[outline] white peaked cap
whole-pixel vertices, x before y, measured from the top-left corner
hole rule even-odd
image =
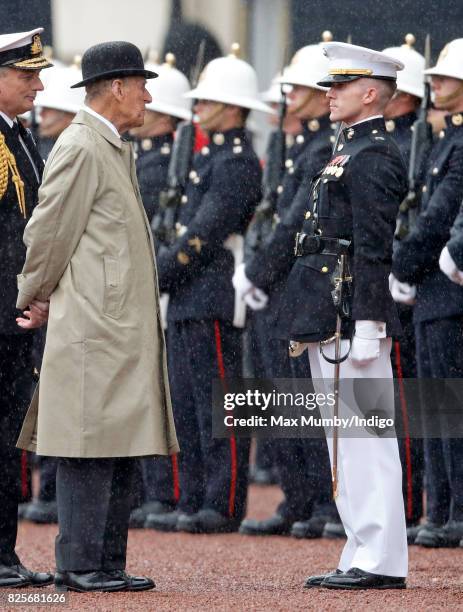
[[[38,92],[35,101],[35,105],[42,108],[50,108],[76,114],[84,104],[85,92],[83,89],[71,89],[71,85],[82,79],[81,71],[75,66],[67,66],[65,67],[53,67],[48,70],[47,78],[44,84],[44,90]]]
[[[425,70],[425,74],[450,77],[463,80],[463,38],[455,39],[445,45],[440,54],[437,63],[434,67]]]
[[[413,47],[415,40],[413,35],[406,35],[406,43],[398,47],[393,47],[384,49],[383,53],[391,56],[401,61],[404,65],[404,69],[397,74],[397,89],[403,92],[411,94],[420,98],[424,97],[424,78],[425,60],[424,56],[417,52]]]
[[[148,81],[147,88],[152,98],[152,102],[146,105],[146,109],[158,112],[163,113],[186,120],[191,119],[191,104],[189,100],[185,98],[185,94],[189,91],[190,85],[186,76],[174,66],[175,59],[172,54],[166,54],[166,63],[156,67],[159,78]]]
[[[257,76],[253,66],[232,54],[228,56],[215,59],[207,64],[200,77],[198,86],[184,95],[189,98],[214,101],[269,113],[273,113],[272,109],[259,99]],[[234,45],[235,53],[238,46]]]
[[[337,82],[345,82],[364,77],[391,80],[396,80],[398,71],[403,70],[404,66],[403,62],[382,52],[359,46],[341,42],[330,42],[323,44],[324,51],[329,61],[328,75],[319,81],[319,85],[328,87]]]

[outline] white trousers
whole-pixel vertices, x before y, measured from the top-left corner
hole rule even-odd
[[[365,433],[362,437],[346,437],[341,431],[338,440],[338,494],[336,500],[338,511],[347,535],[347,541],[343,550],[338,567],[342,572],[354,567],[374,574],[401,577],[407,577],[408,554],[402,484],[402,473],[397,440],[395,437],[379,437]],[[386,338],[380,341],[380,356],[369,365],[362,367],[355,367],[349,358],[340,365],[340,379],[359,379],[368,378],[381,380],[381,393],[384,407],[384,385],[386,379],[391,379],[390,390],[386,399],[388,414],[394,415],[394,403],[392,381],[392,370],[390,360],[391,340]],[[318,343],[309,343],[308,350],[311,371],[316,391],[326,393],[331,383],[323,383],[321,379],[334,379],[334,365],[326,361],[321,354]],[[339,410],[340,416],[347,416],[352,413],[352,397],[344,404],[341,387]],[[320,407],[323,418],[333,417],[333,408]],[[333,439],[331,434],[327,439],[331,464],[333,460]],[[324,351],[330,358],[334,358],[334,343],[324,347]],[[342,355],[347,351],[348,341],[342,340]],[[375,380],[371,381],[373,396]]]

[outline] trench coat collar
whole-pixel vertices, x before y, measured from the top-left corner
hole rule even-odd
[[[96,131],[104,138],[119,149],[121,149],[123,141],[119,138],[116,135],[110,128],[97,118],[83,110],[80,110],[77,114],[73,120],[73,123],[86,125]]]

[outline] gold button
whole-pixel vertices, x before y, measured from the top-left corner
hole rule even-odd
[[[214,143],[215,144],[219,146],[223,145],[225,141],[225,138],[223,134],[221,133],[215,133],[212,138],[212,139]]]
[[[141,146],[144,151],[148,151],[151,150],[153,145],[151,140],[150,138],[146,138],[142,140],[141,145]]]
[[[189,174],[189,178],[192,180],[196,178],[197,176],[197,172],[195,170],[191,170]]]
[[[332,134],[329,138],[331,143],[334,144],[336,139],[335,138],[334,134],[333,136]]]
[[[319,130],[320,128],[320,124],[318,120],[316,119],[314,119],[308,122],[308,128],[311,132],[315,132]]]
[[[241,139],[237,137],[233,140],[234,145],[240,145],[241,143]]]
[[[445,130],[441,130],[439,133],[439,138],[441,139],[445,137]]]
[[[200,183],[200,178],[201,177],[197,176],[193,178],[193,182],[195,185]]]
[[[280,194],[283,192],[283,186],[281,185],[280,184],[277,188],[277,193]]]
[[[377,134],[378,132],[378,130],[374,129],[373,131],[372,129],[372,134]]]
[[[337,150],[340,151],[344,148],[344,146],[342,143],[338,145]]]
[[[182,204],[186,204],[188,201],[188,196],[186,195],[182,195],[181,198],[181,202]]]
[[[289,175],[290,174],[293,174],[295,170],[294,167],[290,167],[288,170]]]
[[[305,139],[303,135],[298,135],[296,138],[296,142],[299,144],[302,144],[303,143]]]
[[[242,152],[242,147],[239,145],[233,147],[233,152],[236,154],[238,154]]]
[[[307,211],[305,215],[305,219],[310,219],[311,217],[311,211]]]
[[[201,154],[205,156],[206,155],[208,155],[210,151],[208,146],[203,146],[201,150]]]
[[[323,266],[321,269],[322,274],[323,273],[327,273],[328,272],[328,268],[327,266]]]
[[[386,124],[386,130],[389,132],[393,132],[395,129],[396,125],[394,120],[387,120],[385,126]]]
[[[458,113],[452,116],[452,122],[454,126],[461,126],[463,123],[463,115],[460,113]]]
[[[291,159],[287,159],[285,162],[285,166],[286,168],[290,168],[293,164],[293,160]]]
[[[177,259],[181,265],[186,265],[190,262],[190,258],[185,252],[181,251],[180,250],[177,254]]]
[[[434,167],[432,171],[433,176],[434,175],[437,175],[439,171],[440,170],[436,167]]]
[[[425,193],[427,192],[427,187],[426,185],[422,187],[422,192]]]
[[[325,183],[325,185],[328,181],[329,180],[325,178],[324,180],[323,178],[323,183]]]

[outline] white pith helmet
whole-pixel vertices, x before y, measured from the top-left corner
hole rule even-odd
[[[272,104],[270,103],[279,104],[281,101],[281,89],[282,85],[279,80],[281,73],[278,73],[272,80],[270,87],[265,91],[260,94],[261,100],[267,103]],[[291,90],[291,86],[283,83],[283,89],[285,93],[289,93]]]
[[[175,68],[175,57],[172,53],[168,53],[165,59],[165,63],[155,69],[160,77],[148,81],[147,88],[152,97],[152,102],[146,105],[146,109],[166,114],[186,120],[191,119],[191,103],[185,97],[185,93],[189,92],[190,86],[189,81],[183,73]]]
[[[401,61],[404,65],[404,70],[397,72],[397,90],[422,98],[424,94],[424,80],[425,58],[412,47],[416,41],[414,34],[407,34],[405,38],[405,43],[399,47],[384,48],[383,52]]]
[[[208,63],[201,74],[197,87],[184,95],[189,98],[214,101],[269,113],[273,113],[272,109],[259,99],[257,76],[253,67],[248,63],[238,58],[239,45],[235,42],[232,46],[232,53],[228,56],[215,59]]]
[[[317,44],[308,45],[298,50],[293,57],[289,65],[284,69],[283,73],[278,82],[290,85],[299,85],[309,87],[323,91],[326,91],[327,87],[323,87],[317,84],[327,74],[329,62],[323,51],[323,43],[329,42],[334,38],[329,30],[322,33],[322,42]]]
[[[432,75],[445,76],[463,80],[463,64],[462,60],[463,54],[463,38],[455,39],[445,45],[440,54],[436,65],[426,70],[425,69],[425,74]]]
[[[44,85],[44,90],[38,92],[35,101],[37,107],[59,110],[75,114],[81,109],[84,103],[85,95],[84,89],[71,89],[70,86],[82,79],[81,69],[78,65],[79,58],[77,55],[72,66],[60,67],[53,67],[48,70],[48,74]]]

